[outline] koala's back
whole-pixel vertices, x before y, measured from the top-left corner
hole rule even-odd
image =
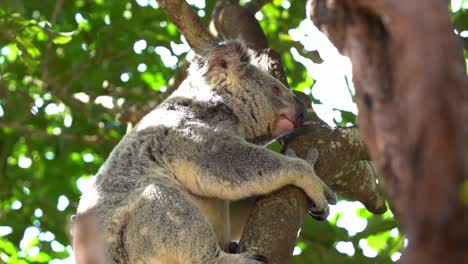
[[[99,226],[102,231],[108,252],[114,263],[133,263],[146,254],[161,256],[174,255],[155,251],[174,247],[183,243],[187,237],[201,236],[199,240],[217,241],[216,237],[209,239],[213,234],[212,226],[206,225],[207,221],[198,204],[175,177],[171,164],[178,160],[189,160],[191,154],[196,151],[190,143],[194,140],[202,140],[205,133],[212,133],[212,129],[200,125],[197,120],[208,119],[214,114],[217,118],[213,123],[219,124],[219,111],[188,104],[185,100],[176,99],[169,100],[144,118],[137,127],[124,137],[114,149],[99,171],[93,189],[85,193],[80,202],[78,212],[81,213],[92,207],[96,211]],[[201,225],[194,228],[194,234],[187,234],[186,226],[192,226],[197,224]],[[191,263],[181,259],[160,263]],[[228,123],[235,123],[237,119],[233,118],[220,118]],[[153,239],[156,233],[162,240]],[[147,236],[148,243],[140,243]],[[147,245],[151,250],[140,245]]]

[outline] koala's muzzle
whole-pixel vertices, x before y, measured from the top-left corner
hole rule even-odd
[[[305,114],[307,109],[304,103],[296,96],[294,96],[295,106],[295,118],[294,116],[295,122],[294,122],[295,127],[297,127],[301,125],[303,123]]]
[[[283,110],[279,113],[277,122],[273,131],[273,135],[278,136],[283,135],[290,132],[295,128],[299,127],[303,123],[306,110],[305,105],[294,95],[294,104]]]

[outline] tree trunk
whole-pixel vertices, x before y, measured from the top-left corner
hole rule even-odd
[[[371,156],[384,177],[384,188],[389,197],[390,203],[409,240],[409,245],[402,259],[402,263],[468,263],[468,244],[467,163],[468,85],[461,44],[456,40],[450,20],[446,1],[435,1],[359,0],[355,1],[313,0],[308,3],[310,17],[322,32],[326,34],[342,53],[350,57],[353,67],[353,74],[361,128],[368,144]]]

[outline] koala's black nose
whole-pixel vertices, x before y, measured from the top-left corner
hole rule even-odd
[[[296,114],[295,118],[298,122],[298,123],[302,124],[304,120],[304,117],[307,109],[306,108],[305,104],[296,96],[294,96],[295,104],[295,110]]]

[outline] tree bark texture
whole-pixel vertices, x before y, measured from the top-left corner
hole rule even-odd
[[[369,210],[375,213],[383,213],[386,209],[384,202],[376,189],[376,174],[368,159],[367,151],[364,142],[356,128],[341,128],[333,129],[322,122],[310,108],[307,115],[305,126],[301,131],[297,131],[294,138],[287,139],[287,144],[303,158],[310,147],[316,147],[319,151],[319,158],[316,169],[318,175],[340,195],[363,202]],[[236,1],[220,0],[212,14],[210,25],[212,39],[207,38],[208,33],[199,33],[205,30],[184,1],[170,1],[171,5],[159,0],[161,7],[182,33],[195,51],[211,45],[215,39],[241,39],[253,53],[253,63],[268,72],[287,85],[286,77],[281,61],[281,56],[273,50],[269,49],[265,35],[250,9],[256,10],[260,8],[254,4],[241,8]],[[305,194],[299,189],[292,187],[288,187],[274,194],[258,199],[240,242],[240,251],[253,251],[266,256],[273,263],[290,263],[298,231],[307,210],[307,200]],[[172,20],[177,15],[177,22]]]
[[[308,15],[321,31],[326,34],[342,53],[350,57],[353,67],[353,78],[359,112],[360,124],[374,162],[383,175],[384,188],[396,217],[404,229],[410,243],[402,258],[402,263],[468,263],[468,206],[466,197],[468,145],[468,84],[461,46],[453,33],[446,1],[433,1],[361,0],[355,1],[313,0],[308,3]]]

